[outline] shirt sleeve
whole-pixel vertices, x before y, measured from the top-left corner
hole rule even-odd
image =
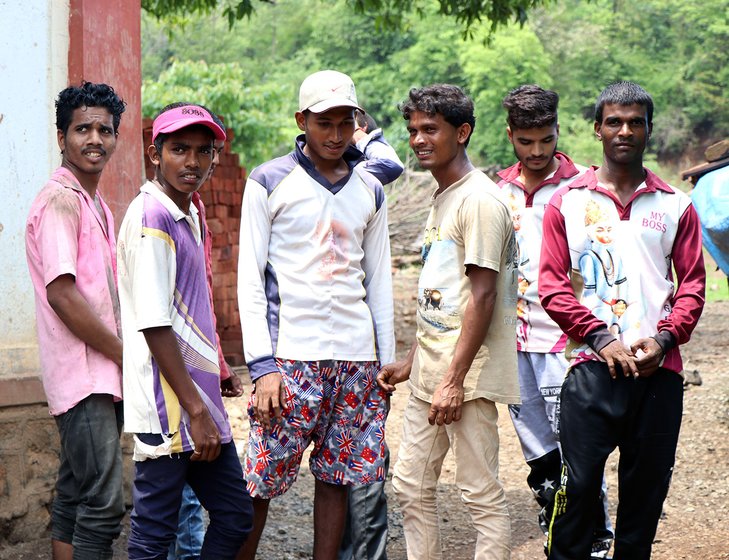
[[[268,302],[265,290],[265,273],[268,257],[268,250],[271,233],[271,220],[266,187],[249,178],[244,191],[239,246],[238,277],[238,299],[245,357],[252,382],[268,373],[277,371],[267,317]]]
[[[377,129],[368,134],[357,142],[356,147],[365,155],[366,161],[360,164],[367,171],[378,179],[383,185],[388,184],[394,181],[402,174],[404,167],[402,162],[393,148],[385,140],[381,129]]]
[[[80,230],[81,212],[79,196],[73,190],[64,188],[49,198],[38,223],[38,227],[36,235],[41,256],[43,280],[46,286],[61,275],[70,274],[75,277],[77,273],[78,239]]]
[[[365,274],[364,285],[366,292],[365,300],[370,310],[375,325],[378,349],[378,356],[382,364],[391,363],[395,358],[394,310],[392,284],[391,257],[387,216],[387,204],[385,199],[368,224],[363,236],[363,255],[362,266]]]
[[[137,239],[128,246],[127,257],[135,322],[135,328],[140,331],[150,328],[172,326],[173,301],[176,275],[176,258],[174,242],[168,232],[158,228],[143,228],[140,222],[138,235],[134,235]]]
[[[502,253],[513,231],[512,221],[508,209],[501,202],[489,194],[484,193],[480,195],[472,195],[465,198],[459,210],[460,231],[464,247],[464,266],[472,265],[500,272]]]
[[[589,334],[589,343],[595,350],[599,350],[614,339],[607,329],[607,325],[598,319],[584,306],[576,298],[571,282],[571,263],[564,217],[555,205],[553,199],[545,208],[543,224],[543,237],[540,260],[538,291],[542,305],[547,313],[570,338],[579,343],[585,342]]]
[[[703,257],[701,228],[699,219],[693,205],[689,204],[679,220],[677,232],[672,251],[673,264],[676,275],[677,289],[672,300],[672,311],[667,317],[659,322],[657,326],[658,332],[667,330],[674,336],[676,344],[680,345],[687,342],[701,315],[705,300],[705,287],[706,275]]]

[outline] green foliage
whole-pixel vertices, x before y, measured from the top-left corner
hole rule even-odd
[[[550,0],[438,0],[438,14],[452,18],[460,25],[465,37],[472,37],[475,29],[485,22],[489,22],[489,31],[492,32],[513,22],[523,26],[527,19],[528,12],[541,5],[547,5]],[[348,3],[353,4],[356,12],[375,16],[376,22],[380,28],[399,29],[403,18],[408,14],[413,13],[420,17],[426,14],[432,2],[425,0],[348,0]]]
[[[255,10],[252,0],[240,0],[236,2],[221,2],[217,0],[142,0],[141,5],[144,10],[158,18],[181,18],[181,21],[199,15],[208,15],[221,6],[222,14],[227,18],[229,27],[232,28],[235,22],[251,16]],[[257,0],[260,2],[272,4],[275,0]]]
[[[289,143],[295,132],[293,117],[286,118],[285,110],[289,96],[289,88],[273,83],[258,83],[249,79],[237,63],[221,63],[209,64],[205,62],[175,61],[155,80],[145,80],[142,87],[143,107],[143,117],[153,117],[166,105],[174,102],[185,101],[204,105],[222,117],[228,127],[234,130],[232,147],[243,159],[245,165],[250,166],[260,163],[276,155]]]
[[[330,67],[351,74],[356,84],[360,103],[373,115],[403,159],[411,152],[398,106],[410,89],[436,82],[450,82],[464,87],[476,103],[477,126],[468,151],[477,165],[511,165],[514,157],[506,138],[502,98],[512,89],[524,83],[537,83],[560,92],[560,147],[581,164],[601,164],[602,147],[595,139],[592,120],[595,99],[606,84],[618,80],[634,80],[654,96],[656,110],[648,163],[664,166],[729,133],[729,102],[724,90],[729,79],[726,51],[729,40],[729,7],[724,0],[645,0],[639,4],[622,0],[563,0],[559,2],[520,0],[310,0],[246,0],[253,10],[230,30],[230,8],[243,4],[238,0],[144,0],[143,39],[144,111],[149,115],[168,102],[184,99],[201,102],[223,115],[235,131],[234,146],[248,166],[290,150],[296,130],[294,123],[299,84],[308,73]],[[390,17],[398,26],[384,25]],[[494,22],[512,23],[494,28]]]
[[[527,21],[527,12],[538,6],[547,4],[550,0],[438,0],[439,14],[451,17],[462,26],[466,35],[470,34],[473,27],[484,21],[489,21],[492,31],[513,21],[522,25]],[[236,21],[251,17],[257,7],[251,0],[142,0],[142,9],[158,18],[169,17],[188,17],[192,15],[208,15],[219,7],[227,19],[231,28]],[[429,0],[347,0],[348,6],[353,7],[356,14],[372,16],[379,29],[400,29],[402,20],[411,13],[421,16],[428,10]],[[262,3],[274,4],[276,0],[257,0]]]
[[[554,88],[562,94],[560,114],[581,112],[585,118],[592,118],[594,100],[601,89],[611,81],[630,80],[640,83],[654,98],[656,113],[651,148],[660,160],[674,159],[698,147],[703,140],[729,135],[729,102],[724,90],[729,80],[729,67],[726,63],[726,51],[729,44],[729,5],[723,0],[706,0],[700,3],[689,0],[646,0],[636,3],[619,0],[599,0],[587,6],[576,0],[569,0],[549,10],[537,10],[530,21],[545,47],[560,64],[560,71],[554,73]]]
[[[513,162],[513,152],[511,146],[506,140],[506,131],[505,112],[502,106],[503,97],[512,89],[522,83],[537,83],[546,88],[551,87],[551,78],[547,69],[551,66],[550,60],[533,32],[527,29],[512,29],[506,32],[500,32],[495,35],[489,49],[476,41],[465,44],[459,53],[466,77],[467,89],[473,98],[477,109],[477,124],[469,148],[469,152],[474,160],[481,164],[497,164],[503,167]]]

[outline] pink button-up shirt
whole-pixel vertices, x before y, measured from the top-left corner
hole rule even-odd
[[[97,191],[97,202],[105,217],[105,225],[95,202],[79,184],[72,172],[59,166],[33,202],[26,225],[26,255],[35,295],[37,327],[43,383],[51,415],[61,415],[91,394],[110,394],[120,400],[122,396],[121,371],[114,362],[73,335],[47,302],[46,286],[60,276],[68,273],[74,276],[76,287],[102,321],[112,332],[120,333],[119,310],[116,277],[116,255],[113,216]]]

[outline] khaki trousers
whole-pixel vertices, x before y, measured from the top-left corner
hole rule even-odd
[[[510,556],[510,522],[504,490],[498,478],[498,413],[494,402],[481,398],[464,403],[461,420],[445,426],[431,426],[427,420],[430,404],[411,395],[404,411],[402,438],[393,477],[393,487],[402,511],[408,558],[412,560],[440,560],[444,556],[441,547],[436,500],[436,489],[444,458],[448,450],[452,449],[456,462],[455,480],[477,533],[475,560],[508,560]],[[451,556],[446,550],[445,558]]]

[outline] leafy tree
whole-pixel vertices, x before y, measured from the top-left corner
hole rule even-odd
[[[145,80],[142,87],[143,113],[144,117],[154,117],[165,105],[182,100],[205,105],[222,117],[228,127],[234,130],[232,147],[243,159],[245,165],[251,167],[285,151],[283,145],[288,146],[296,133],[293,115],[286,112],[286,107],[289,100],[289,88],[270,82],[258,83],[249,79],[237,63],[221,63],[209,64],[205,62],[176,61],[155,80]]]
[[[440,14],[454,18],[459,24],[463,24],[467,34],[475,26],[489,20],[492,31],[514,20],[522,25],[526,22],[528,11],[538,6],[548,4],[550,0],[438,0]],[[231,26],[238,20],[251,17],[258,5],[251,0],[142,0],[143,9],[159,18],[177,15],[203,14],[207,15],[220,7]],[[388,28],[399,28],[402,20],[409,13],[423,14],[427,9],[430,0],[347,0],[347,4],[358,14],[373,15],[378,26]],[[275,0],[258,0],[259,3],[273,4]]]
[[[673,160],[707,142],[729,134],[729,103],[722,84],[729,83],[729,69],[723,55],[729,42],[729,7],[724,0],[708,0],[698,3],[688,0],[648,0],[638,3],[630,3],[619,0],[597,0],[588,7],[576,0],[569,0],[551,9],[535,11],[531,22],[547,52],[560,62],[560,71],[554,74],[555,87],[562,95],[560,114],[581,112],[585,119],[592,120],[594,99],[605,85],[616,80],[631,80],[640,83],[654,98],[656,113],[651,149],[661,163]]]
[[[290,150],[296,132],[292,117],[297,108],[298,84],[311,72],[325,68],[339,69],[353,76],[361,104],[374,116],[403,159],[410,153],[404,125],[397,108],[410,88],[437,82],[450,82],[464,87],[476,101],[477,127],[469,150],[477,164],[507,165],[514,160],[505,135],[501,101],[508,91],[522,83],[536,83],[560,92],[560,147],[581,163],[601,163],[601,146],[595,141],[592,125],[594,102],[602,87],[615,80],[633,80],[647,88],[657,105],[649,157],[665,165],[701,152],[701,146],[729,134],[729,102],[725,92],[729,71],[724,55],[729,39],[729,7],[724,0],[646,0],[637,4],[619,0],[563,0],[559,3],[545,2],[529,13],[529,21],[522,27],[518,21],[493,31],[490,20],[470,21],[470,38],[462,36],[467,20],[442,15],[448,0],[303,0],[249,1],[255,10],[230,30],[226,7],[237,5],[239,0],[147,0],[159,8],[174,3],[189,10],[196,5],[207,5],[210,12],[182,18],[179,11],[158,20],[148,12],[143,15],[142,40],[145,115],[169,102],[185,98],[203,102],[222,114],[235,131],[234,148],[242,154],[246,166]],[[385,13],[397,13],[399,28],[377,27]],[[472,0],[456,2],[459,6],[496,5]],[[173,65],[189,65],[195,72],[169,71]]]
[[[467,79],[467,88],[473,97],[476,108],[477,124],[469,148],[471,155],[481,164],[495,164],[505,166],[513,162],[514,157],[512,149],[506,138],[505,125],[505,111],[502,106],[503,97],[512,89],[523,83],[536,83],[544,87],[551,87],[552,79],[550,73],[551,59],[544,51],[536,35],[529,29],[510,28],[499,31],[493,38],[490,48],[486,49],[477,41],[464,44],[460,56]]]

